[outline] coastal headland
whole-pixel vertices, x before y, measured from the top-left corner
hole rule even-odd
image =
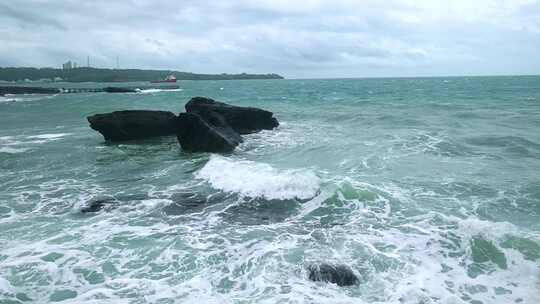
[[[163,79],[170,75],[174,75],[177,80],[230,80],[253,79],[283,79],[283,77],[277,74],[248,74],[244,73],[238,74],[201,74],[169,70],[118,69],[111,69],[87,67],[81,67],[68,69],[46,68],[20,67],[0,67],[0,81],[37,81],[41,80],[46,81],[83,82],[124,82],[153,81]]]

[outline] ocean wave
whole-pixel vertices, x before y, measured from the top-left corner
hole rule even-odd
[[[99,216],[71,219],[67,213],[61,220],[70,227],[31,242],[26,239],[36,235],[30,227],[20,226],[28,235],[20,239],[6,240],[0,270],[7,274],[6,279],[0,279],[0,296],[15,300],[17,294],[33,299],[64,299],[64,303],[135,301],[151,303],[176,299],[184,303],[195,303],[201,299],[210,303],[234,303],[234,299],[247,299],[259,303],[286,302],[294,298],[299,303],[437,303],[429,299],[439,298],[441,303],[469,303],[462,298],[490,303],[536,303],[538,296],[530,292],[535,290],[536,261],[539,251],[531,252],[537,242],[533,237],[524,240],[520,229],[510,224],[484,221],[472,217],[464,219],[431,212],[404,219],[403,214],[371,219],[370,210],[380,203],[380,196],[391,196],[404,202],[409,198],[401,190],[386,186],[379,187],[350,179],[337,178],[331,182],[332,189],[322,189],[307,209],[326,207],[325,214],[343,213],[344,225],[328,226],[313,226],[301,216],[294,221],[284,219],[310,203],[273,206],[262,197],[255,206],[240,204],[226,208],[225,220],[236,221],[243,216],[244,225],[211,224],[222,212],[207,211],[170,226],[164,218],[150,216],[149,212],[171,204],[172,200],[141,197],[128,204],[118,212],[104,213]],[[304,266],[322,261],[348,264],[363,278],[360,285],[349,288],[309,281]],[[226,160],[232,167],[261,168],[263,164],[216,156],[211,167],[228,168],[218,163]],[[356,208],[337,202],[364,202]],[[505,240],[508,235],[521,235],[521,239]],[[337,201],[328,203],[328,195],[334,195]],[[284,172],[271,168],[276,177]],[[56,224],[45,227],[55,230]],[[267,222],[280,224],[268,226]],[[193,194],[185,194],[190,200]]]
[[[49,141],[56,140],[57,140],[68,135],[70,135],[70,133],[49,133],[45,134],[41,134],[37,135],[27,136],[28,139],[40,139]]]
[[[21,153],[22,153],[29,150],[30,149],[24,148],[20,148],[4,147],[0,147],[0,153],[16,154]]]
[[[500,147],[520,147],[533,149],[540,150],[540,144],[519,136],[497,136],[487,135],[485,136],[480,136],[468,138],[466,142],[471,145],[485,147],[491,147],[495,148]]]
[[[196,178],[206,180],[213,188],[228,192],[233,192],[245,197],[272,199],[277,200],[292,199],[296,198],[301,199],[308,199],[315,196],[319,188],[320,180],[313,172],[304,170],[285,170],[281,171],[274,168],[267,164],[243,160],[234,160],[219,156],[213,154],[207,164],[199,171],[195,174]]]
[[[298,123],[280,122],[280,126],[278,128],[271,130],[264,130],[260,132],[246,135],[244,137],[244,141],[238,148],[239,151],[245,152],[250,154],[259,155],[266,152],[274,152],[274,149],[291,149],[314,142],[316,137],[320,141],[326,140],[326,138],[321,138],[322,131],[316,127],[308,124]]]
[[[50,99],[58,95],[58,94],[49,95],[45,94],[18,94],[16,95],[8,94],[4,96],[0,96],[0,104],[3,103],[28,102],[26,101],[36,101],[44,99]]]
[[[472,156],[476,154],[472,150],[455,139],[445,135],[434,132],[419,132],[419,133],[411,137],[399,140],[396,144],[396,147],[408,154],[424,153],[439,156],[451,157],[460,156]]]
[[[62,139],[62,138],[71,134],[72,133],[45,133],[47,134],[42,134],[27,136],[4,136],[0,137],[0,153],[16,154],[25,152],[31,150],[31,146],[35,144],[41,144]]]
[[[531,157],[536,158],[540,157],[540,144],[520,136],[495,136],[488,135],[484,136],[480,136],[467,138],[464,142],[479,149],[498,149],[507,155],[522,157]]]
[[[0,97],[0,103],[6,103],[18,101],[14,98],[9,98],[1,96]]]
[[[225,88],[226,97],[245,105],[252,102],[272,109],[283,123],[276,129],[248,135],[235,152],[226,156],[180,153],[175,137],[140,142],[112,144],[87,141],[90,131],[81,113],[97,111],[108,99],[107,108],[134,104],[111,95],[93,94],[64,95],[51,102],[1,104],[10,114],[0,138],[0,151],[29,150],[0,156],[0,302],[125,303],[412,303],[540,303],[539,283],[540,241],[540,183],[535,172],[539,159],[515,157],[496,162],[492,157],[505,158],[513,147],[524,147],[535,156],[540,153],[534,127],[539,125],[536,105],[522,107],[509,99],[505,111],[491,110],[490,95],[458,108],[464,116],[459,118],[450,111],[435,111],[425,102],[457,102],[461,101],[398,96],[397,110],[408,115],[379,118],[383,109],[395,109],[393,92],[382,87],[360,87],[340,102],[314,95],[321,87],[315,86],[312,94],[304,94],[297,83],[274,89],[269,82],[266,90],[245,91],[245,86]],[[348,265],[360,279],[360,284],[348,288],[309,280],[307,265],[329,263]],[[158,93],[147,103],[141,94],[137,106],[170,108],[171,96],[182,93]],[[531,141],[507,138],[497,142],[468,141],[497,126],[496,137],[510,135]],[[219,83],[196,82],[197,90],[219,89]],[[377,93],[367,98],[359,97],[358,106],[348,103],[369,90]],[[54,113],[57,120],[44,120],[43,113]],[[464,115],[468,112],[479,114],[486,119]],[[100,199],[109,204],[97,211]],[[287,102],[275,101],[276,97],[288,96]],[[497,116],[506,122],[487,119]],[[517,117],[511,126],[505,121]]]

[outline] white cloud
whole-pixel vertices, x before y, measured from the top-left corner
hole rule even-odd
[[[6,0],[0,6],[0,65],[24,65],[57,66],[69,59],[84,62],[87,55],[99,66],[114,66],[116,55],[120,56],[122,66],[149,68],[169,68],[211,73],[232,72],[276,72],[291,77],[381,76],[404,75],[536,73],[540,70],[540,59],[537,51],[540,45],[540,2],[529,0],[477,0],[473,1],[391,0],[387,1],[325,0],[292,1],[288,0],[226,0],[205,2],[190,0],[180,2],[140,0],[124,1],[54,1]]]

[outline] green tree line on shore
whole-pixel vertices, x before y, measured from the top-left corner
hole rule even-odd
[[[200,74],[167,70],[118,69],[106,69],[100,68],[82,67],[70,69],[42,68],[20,67],[0,67],[0,80],[5,81],[22,81],[27,79],[33,81],[45,79],[53,80],[61,78],[62,81],[73,82],[120,82],[143,81],[150,81],[163,79],[172,74],[179,80],[225,80],[248,79],[283,79],[283,77],[277,74]]]

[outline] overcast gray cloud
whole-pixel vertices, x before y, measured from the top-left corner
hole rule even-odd
[[[204,73],[239,72],[258,73],[277,72],[289,77],[345,77],[484,74],[539,74],[540,68],[540,0],[459,0],[449,1],[415,0],[362,1],[358,0],[304,0],[300,1],[270,0],[162,1],[140,0],[123,1],[29,0],[4,0],[0,5],[0,66],[60,66],[63,61],[74,60],[84,65],[88,55],[93,66],[114,67],[119,55],[121,67],[173,69]]]

